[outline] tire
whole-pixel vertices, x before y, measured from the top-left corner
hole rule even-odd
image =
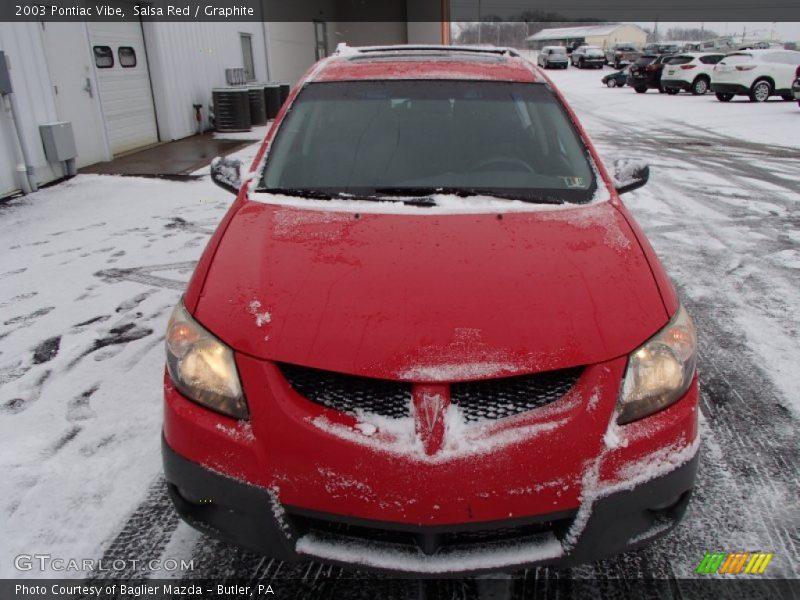
[[[693,83],[691,89],[691,93],[694,95],[702,95],[706,94],[709,88],[709,84],[708,80],[703,77],[698,77]]]
[[[716,92],[715,95],[718,100],[722,102],[728,102],[732,100],[735,94],[731,93]]]
[[[621,69],[621,65],[618,59],[614,61],[614,69],[619,70]]]
[[[665,88],[659,85],[658,89],[659,93],[663,93],[662,94],[666,92]]]
[[[612,78],[607,80],[606,84],[608,88],[613,88],[617,87],[617,83],[615,79]]]
[[[677,95],[679,92],[679,90],[675,88],[667,88],[666,91],[667,94],[672,95]]]
[[[763,102],[767,101],[772,93],[772,86],[769,81],[761,79],[755,82],[751,88],[749,95],[751,102]]]
[[[581,69],[583,69],[585,68],[585,64],[583,58],[579,59],[578,67]]]
[[[633,89],[635,89],[636,93],[646,93],[647,91],[647,87],[645,86],[637,86]]]

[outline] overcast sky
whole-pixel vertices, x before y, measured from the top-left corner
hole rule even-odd
[[[665,34],[670,27],[695,28],[700,28],[702,24],[706,29],[712,30],[721,35],[741,34],[746,28],[747,38],[771,38],[773,33],[775,38],[784,41],[800,41],[800,23],[796,22],[715,22],[696,23],[688,22],[659,22],[658,26],[660,34]],[[652,30],[654,26],[654,22],[638,22],[637,24]]]

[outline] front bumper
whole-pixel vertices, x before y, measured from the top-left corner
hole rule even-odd
[[[611,425],[627,358],[623,357],[587,367],[569,393],[545,407],[509,418],[467,427],[462,433],[468,446],[428,456],[394,445],[379,434],[360,434],[352,418],[311,402],[293,391],[273,363],[239,355],[237,361],[251,410],[251,421],[238,421],[209,411],[183,397],[165,377],[164,459],[166,479],[178,511],[188,522],[214,535],[287,561],[308,557],[338,563],[422,574],[504,570],[532,564],[571,564],[622,551],[664,533],[680,518],[692,486],[694,467],[673,478],[672,470],[693,460],[697,442],[697,380],[679,402],[643,420],[622,426]],[[344,554],[339,525],[352,528],[344,537],[357,539]],[[494,539],[499,528],[514,539]],[[637,489],[633,497],[614,486]],[[462,531],[480,532],[465,541]],[[415,543],[395,539],[398,531]],[[653,471],[652,464],[665,465],[669,468]],[[598,518],[606,509],[613,519]]]
[[[750,88],[742,84],[724,83],[718,83],[712,82],[710,87],[713,93],[728,93],[736,95],[745,95],[749,94]]]
[[[627,483],[609,487],[586,502],[590,507],[520,519],[446,526],[401,525],[322,513],[280,504],[275,493],[202,467],[179,455],[162,439],[164,469],[170,496],[178,513],[190,525],[208,534],[280,560],[290,561],[315,560],[362,569],[404,573],[416,576],[507,571],[543,565],[566,567],[596,560],[645,545],[664,535],[677,525],[686,510],[694,483],[698,460],[696,445],[688,448],[685,462],[672,470],[629,489]]]

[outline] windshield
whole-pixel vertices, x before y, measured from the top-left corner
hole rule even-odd
[[[453,80],[378,80],[370,81],[324,82],[307,84],[295,100],[272,145],[259,191],[286,192],[302,195],[304,191],[355,195],[360,199],[381,199],[385,196],[433,194],[437,192],[492,195],[536,202],[589,202],[597,185],[587,150],[554,94],[544,84]]]

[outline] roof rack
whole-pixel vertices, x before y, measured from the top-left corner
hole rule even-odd
[[[343,56],[352,56],[362,54],[375,53],[417,51],[450,53],[448,52],[463,52],[481,54],[508,55],[516,57],[520,56],[516,49],[508,47],[486,46],[433,45],[398,45],[353,47],[349,46],[345,43],[339,43],[336,48],[334,55]]]

